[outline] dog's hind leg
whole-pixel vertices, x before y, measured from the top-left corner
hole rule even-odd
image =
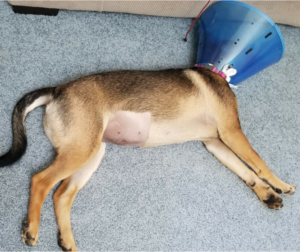
[[[100,149],[87,165],[81,168],[72,175],[64,180],[57,190],[53,196],[55,206],[55,210],[59,231],[58,243],[63,251],[76,251],[76,247],[72,231],[70,219],[70,213],[72,204],[75,197],[77,193],[87,182],[98,167],[103,157],[105,152],[105,148],[106,144],[102,142]]]
[[[27,220],[23,224],[23,230],[22,234],[24,243],[31,246],[37,243],[42,205],[47,195],[55,184],[69,177],[81,168],[88,164],[100,149],[106,120],[103,111],[103,99],[99,99],[100,92],[96,84],[89,79],[83,81],[81,80],[61,86],[55,89],[53,101],[47,105],[45,111],[44,126],[45,132],[57,152],[57,156],[53,163],[46,169],[33,177],[31,183],[30,196]]]
[[[60,181],[65,179],[69,177],[78,170],[82,167],[86,165],[93,157],[99,149],[102,137],[100,137],[100,141],[95,141],[99,143],[94,145],[93,149],[88,149],[80,148],[83,146],[78,146],[74,145],[70,146],[64,146],[64,148],[59,150],[59,152],[53,164],[43,171],[34,176],[33,177],[31,182],[30,199],[28,211],[28,216],[27,220],[23,222],[22,229],[23,242],[28,246],[32,246],[36,244],[38,239],[38,234],[40,219],[41,211],[43,203],[47,195],[54,186],[56,184]]]
[[[203,142],[208,150],[222,163],[235,173],[256,193],[258,197],[264,205],[270,208],[277,209],[283,207],[282,200],[278,194],[274,192],[272,188],[261,180],[253,171],[246,167],[246,166],[233,152],[229,147],[222,142],[222,140],[217,138],[218,139],[214,139],[203,141]]]

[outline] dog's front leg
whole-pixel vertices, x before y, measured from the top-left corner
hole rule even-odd
[[[277,193],[282,193],[288,195],[292,194],[295,190],[294,186],[286,183],[281,180],[273,174],[271,170],[267,166],[266,164],[254,150],[251,146],[245,135],[243,133],[241,129],[232,129],[230,130],[226,130],[225,133],[221,130],[221,138],[227,146],[231,149],[244,161],[254,170],[257,175],[267,183],[271,185]]]
[[[248,168],[246,166],[233,152],[233,151],[226,146],[222,141],[223,140],[216,138],[218,139],[214,139],[208,140],[203,142],[208,150],[222,163],[235,173],[253,190],[264,205],[270,208],[279,209],[283,206],[281,197],[268,185],[261,180],[255,173]]]
[[[100,149],[97,154],[93,157],[91,161],[72,175],[64,180],[57,190],[53,196],[55,206],[55,210],[59,231],[58,243],[63,251],[75,251],[77,250],[74,239],[71,226],[70,217],[70,213],[72,204],[75,197],[77,193],[88,181],[92,175],[98,167],[105,153],[106,144],[102,142]]]

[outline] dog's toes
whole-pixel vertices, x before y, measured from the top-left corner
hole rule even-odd
[[[26,234],[26,238],[29,240],[35,240],[34,236],[33,238],[32,236],[28,231]]]
[[[30,232],[30,224],[27,219],[22,222],[22,239],[25,245],[29,246],[33,246],[36,245],[37,241],[37,235],[33,235],[32,232],[31,230]]]
[[[58,244],[62,251],[72,251],[72,248],[69,248],[69,249],[64,246],[63,245],[63,238],[62,240],[59,236],[58,240]]]
[[[281,194],[282,194],[282,190],[278,188],[276,188],[275,191],[276,193]]]
[[[252,186],[252,188],[256,193],[262,203],[267,207],[271,209],[275,209],[277,210],[283,207],[283,201],[281,197],[277,193],[281,191],[275,189],[268,184],[265,183],[260,180],[259,179],[253,188]]]
[[[25,243],[26,245],[31,247],[32,246],[33,246],[29,240],[25,240]]]
[[[60,231],[58,234],[58,244],[62,251],[77,251],[76,246],[74,245],[72,246],[71,244],[67,244],[72,242],[67,242],[63,239],[61,237]]]
[[[24,232],[27,228],[28,230],[29,225],[28,221],[25,219],[26,220],[23,220],[22,225],[22,229]]]
[[[289,190],[286,191],[282,194],[288,195],[292,195],[295,191],[295,186],[290,185]]]
[[[275,192],[279,194],[290,195],[294,193],[295,191],[295,186],[288,184],[275,177],[276,178],[269,179],[268,181],[263,179],[262,180],[267,184],[271,185],[271,186]]]

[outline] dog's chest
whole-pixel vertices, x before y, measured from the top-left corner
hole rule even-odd
[[[104,142],[127,146],[138,146],[149,147],[189,141],[194,140],[203,140],[208,138],[217,137],[217,132],[216,127],[204,116],[200,114],[193,116],[185,116],[173,120],[158,122],[153,122],[151,119],[151,112],[138,113],[127,111],[118,111],[109,121],[103,135],[103,142]]]

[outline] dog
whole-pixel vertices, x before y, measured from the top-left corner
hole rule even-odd
[[[27,144],[25,126],[24,122],[27,114],[37,107],[45,105],[44,129],[46,134],[56,151],[57,155],[54,161],[48,168],[32,177],[28,213],[27,219],[22,223],[22,238],[25,245],[32,246],[37,243],[42,205],[48,193],[58,182],[62,181],[53,197],[59,232],[58,243],[63,251],[77,251],[70,223],[70,209],[76,194],[87,182],[99,165],[104,155],[106,143],[129,146],[152,147],[195,140],[202,141],[207,149],[222,163],[235,173],[253,190],[264,205],[273,209],[279,209],[283,206],[280,194],[290,195],[295,192],[295,187],[282,181],[271,172],[265,163],[253,149],[241,129],[238,114],[237,100],[224,77],[204,67],[194,67],[189,69],[175,69],[156,71],[124,71],[108,72],[87,76],[60,86],[41,89],[27,94],[18,102],[14,110],[12,123],[13,133],[13,141],[11,149],[4,155],[0,157],[0,167],[14,163],[24,154]],[[241,160],[251,166],[250,170]]]

